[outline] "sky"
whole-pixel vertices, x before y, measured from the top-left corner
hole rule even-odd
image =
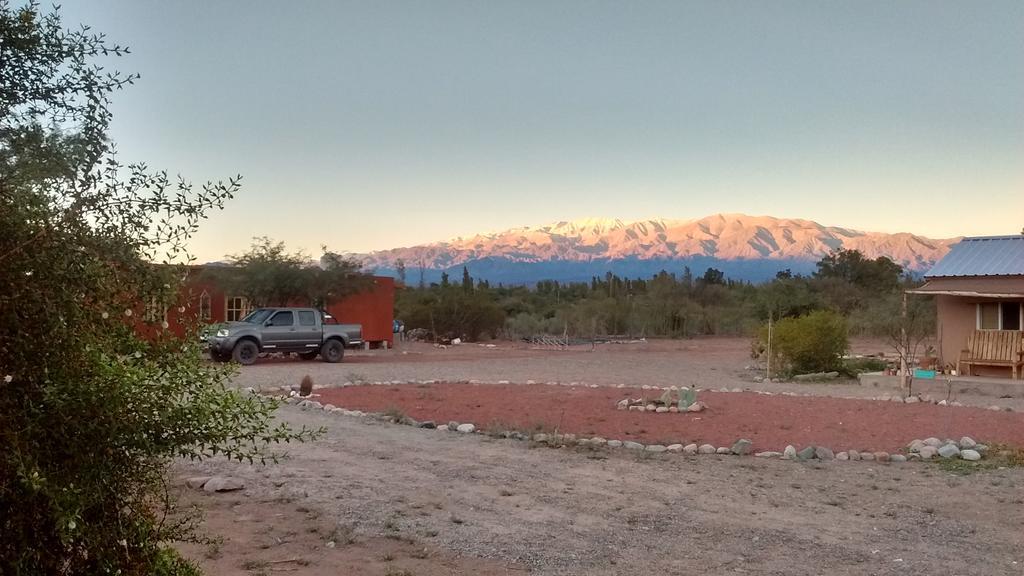
[[[112,134],[122,161],[142,161],[199,183],[242,174],[243,189],[224,211],[212,215],[190,245],[200,262],[244,251],[254,236],[267,236],[317,256],[322,245],[339,252],[364,252],[584,217],[687,219],[725,212],[800,218],[869,231],[909,231],[932,237],[1018,233],[1024,225],[1024,2],[900,1],[833,2],[622,1],[235,1],[73,0],[61,2],[66,25],[86,24],[131,47],[132,55],[103,64],[142,76],[135,86],[115,95]]]

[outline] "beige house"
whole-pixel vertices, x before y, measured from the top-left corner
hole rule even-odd
[[[952,246],[950,252],[926,274],[926,284],[910,293],[934,295],[937,303],[937,336],[939,344],[940,366],[955,370],[962,351],[968,346],[968,340],[975,331],[1024,331],[1024,235],[966,238]],[[1012,371],[1008,366],[973,366],[974,375],[1010,377]]]

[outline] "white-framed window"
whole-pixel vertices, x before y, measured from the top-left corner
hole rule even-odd
[[[152,323],[162,322],[166,321],[166,317],[167,307],[163,305],[160,299],[156,296],[151,296],[143,311],[143,319],[145,322]]]
[[[251,311],[249,302],[247,298],[240,296],[226,297],[226,321],[235,321],[239,320],[245,316]]]
[[[976,328],[980,330],[1024,330],[1024,305],[1020,302],[986,302],[977,304]]]
[[[210,321],[212,318],[212,299],[208,292],[204,290],[200,295],[199,300],[199,316],[201,321]]]

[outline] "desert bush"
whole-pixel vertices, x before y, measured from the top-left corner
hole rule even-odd
[[[842,357],[848,347],[847,327],[845,319],[839,314],[829,311],[816,311],[797,318],[785,318],[774,324],[771,346],[774,365],[780,373],[795,374],[841,370],[843,368]],[[767,327],[760,332],[760,341],[767,344]],[[762,343],[762,348],[768,348]]]
[[[307,374],[302,379],[300,383],[300,396],[310,396],[312,393],[314,384],[311,376]]]
[[[842,372],[849,376],[854,377],[860,374],[870,372],[879,372],[884,370],[887,366],[886,361],[878,358],[851,358],[844,360]]]
[[[203,459],[219,456],[252,462],[274,457],[265,450],[269,443],[310,438],[313,434],[273,423],[274,402],[227,388],[231,367],[204,364],[193,333],[182,339],[172,336],[159,315],[144,315],[142,303],[169,304],[188,269],[166,262],[186,260],[183,245],[209,210],[220,209],[238,188],[238,181],[205,184],[201,190],[140,165],[123,166],[113,158],[107,137],[109,92],[127,86],[136,78],[103,71],[94,60],[126,52],[85,28],[63,29],[57,10],[44,14],[34,2],[16,8],[0,0],[0,241],[0,565],[2,574],[198,574],[196,567],[179,557],[167,543],[193,538],[194,518],[169,519],[173,503],[166,486],[167,467],[174,458]],[[137,335],[142,321],[149,323],[146,340]]]

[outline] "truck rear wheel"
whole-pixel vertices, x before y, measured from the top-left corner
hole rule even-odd
[[[255,363],[259,352],[257,345],[250,340],[243,340],[236,344],[232,352],[232,360],[243,365],[251,365]]]
[[[344,351],[343,343],[339,340],[333,339],[323,343],[320,354],[325,361],[331,363],[342,362]]]

